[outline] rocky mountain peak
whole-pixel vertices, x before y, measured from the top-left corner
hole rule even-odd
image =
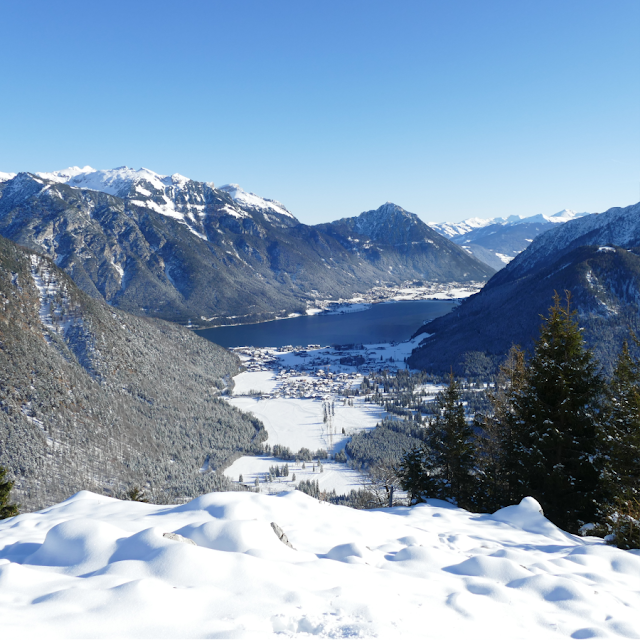
[[[394,203],[388,202],[376,209],[364,212],[355,218],[353,225],[354,231],[375,240],[383,242],[405,242],[418,239],[416,232],[422,235],[431,231],[424,222],[419,219],[417,215],[409,212]]]

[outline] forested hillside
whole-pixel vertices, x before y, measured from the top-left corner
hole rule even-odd
[[[134,317],[87,296],[50,260],[0,237],[0,462],[16,480],[13,497],[26,509],[35,509],[62,500],[82,488],[117,496],[133,485],[141,485],[155,498],[170,501],[228,486],[226,479],[214,472],[239,453],[255,451],[267,437],[261,423],[218,398],[240,366],[236,356],[180,327],[161,321]]]
[[[554,292],[571,291],[585,339],[607,372],[611,372],[616,355],[630,330],[640,331],[640,257],[634,247],[604,246],[576,246],[560,257],[547,256],[533,269],[520,277],[506,278],[510,271],[510,265],[496,275],[481,292],[465,301],[454,311],[423,326],[419,331],[427,338],[413,353],[409,360],[410,366],[444,373],[452,367],[460,375],[484,375],[495,370],[513,343],[530,350],[537,335],[541,319]]]

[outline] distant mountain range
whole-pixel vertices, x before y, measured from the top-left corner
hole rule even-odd
[[[564,210],[549,216],[541,214],[527,217],[514,215],[507,218],[494,218],[490,219],[470,218],[458,223],[430,223],[430,226],[466,250],[477,258],[499,271],[526,248],[537,235],[557,225],[588,215],[587,213],[579,213],[569,210]]]
[[[52,261],[0,237],[0,465],[8,467],[17,480],[14,493],[24,509],[42,508],[85,488],[118,496],[134,484],[144,487],[158,499],[173,501],[230,486],[225,477],[214,472],[244,453],[256,453],[267,435],[260,421],[228,405],[219,395],[239,371],[238,357],[174,324],[127,314],[85,294]]]
[[[215,188],[212,183],[194,181],[180,175],[162,176],[146,169],[135,170],[125,167],[104,171],[75,167],[58,172],[0,174],[0,234],[20,244],[43,253],[64,269],[85,292],[123,310],[197,326],[265,320],[303,312],[317,300],[346,298],[383,284],[397,284],[409,280],[440,282],[484,282],[494,270],[422,222],[418,217],[389,202],[375,211],[323,225],[311,226],[300,223],[282,204],[245,192],[237,184]]]
[[[640,203],[626,208],[613,208],[603,213],[584,216],[553,227],[536,237],[530,245],[503,269],[497,272],[479,293],[466,300],[454,311],[425,325],[417,332],[429,335],[408,361],[412,367],[447,371],[451,365],[459,374],[496,366],[513,343],[530,348],[537,337],[542,315],[546,315],[555,290],[563,296],[565,290],[571,291],[585,337],[602,363],[610,370],[623,339],[628,337],[630,328],[640,334]]]

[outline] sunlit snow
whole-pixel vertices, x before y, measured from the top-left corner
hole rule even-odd
[[[233,200],[245,205],[263,210],[270,210],[279,214],[292,218],[294,217],[282,204],[274,200],[266,199],[251,193],[244,191],[238,184],[230,184],[219,187],[219,190],[227,192]]]
[[[443,503],[362,512],[321,502],[294,490],[273,497],[252,493],[220,493],[204,495],[182,506],[162,506],[125,502],[86,492],[40,512],[22,515],[0,522],[0,615],[3,637],[76,638],[80,637],[199,638],[353,637],[461,639],[640,638],[640,554],[607,547],[598,539],[580,539],[562,532],[545,519],[532,498],[491,515],[472,514]],[[278,539],[272,522],[285,534],[291,547]]]

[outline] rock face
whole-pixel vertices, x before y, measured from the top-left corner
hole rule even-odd
[[[145,169],[136,171],[123,167],[109,171],[95,171],[87,167],[46,174],[6,174],[0,181],[0,234],[22,245],[43,253],[64,269],[85,292],[125,311],[200,326],[211,326],[229,321],[244,322],[263,320],[303,311],[317,299],[348,297],[383,283],[397,284],[405,280],[418,280],[469,282],[486,280],[494,271],[436,233],[414,216],[393,205],[330,225],[309,226],[300,223],[282,204],[247,193],[234,184],[215,189],[212,183],[196,182],[178,175],[162,176]],[[348,221],[359,221],[356,229]]]
[[[484,363],[494,367],[513,343],[529,348],[537,337],[542,315],[546,315],[555,290],[562,295],[565,290],[571,291],[587,343],[593,347],[599,360],[610,369],[623,340],[629,336],[629,327],[637,332],[640,327],[640,204],[583,217],[553,228],[534,239],[531,246],[495,275],[479,293],[465,301],[455,311],[424,326],[419,332],[429,336],[409,359],[410,366],[447,371],[451,365],[457,373],[471,372],[484,359],[478,354],[486,354],[491,362]]]
[[[150,498],[173,501],[230,486],[224,477],[215,473],[239,453],[257,451],[267,435],[261,423],[218,397],[240,368],[236,356],[174,324],[129,315],[85,294],[51,261],[0,237],[0,465],[6,466],[16,480],[14,500],[27,509],[42,508],[85,488],[117,496],[133,485],[144,486]]]

